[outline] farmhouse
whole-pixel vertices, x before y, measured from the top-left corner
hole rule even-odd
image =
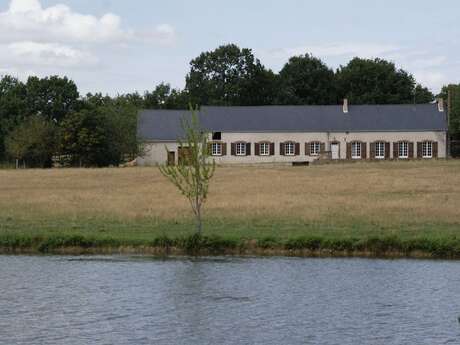
[[[208,106],[200,108],[199,117],[201,126],[210,133],[210,148],[216,163],[226,164],[269,163],[308,163],[319,159],[338,160],[382,160],[399,159],[403,160],[445,158],[447,151],[446,143],[447,135],[447,115],[441,100],[434,104],[410,105],[349,105],[346,99],[341,106],[280,106],[224,107]],[[186,152],[186,148],[179,147],[177,141],[183,134],[180,119],[190,117],[190,111],[164,110],[142,110],[139,117],[138,135],[145,144],[145,154],[137,160],[139,165],[176,164]]]

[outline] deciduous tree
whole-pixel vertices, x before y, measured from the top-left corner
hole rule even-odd
[[[233,44],[221,46],[213,51],[205,52],[190,62],[191,69],[186,78],[186,89],[188,90],[192,104],[203,105],[226,105],[230,106],[245,105],[270,101],[271,86],[265,85],[265,87],[257,89],[256,85],[261,85],[261,81],[268,82],[272,82],[272,76],[267,72],[258,59],[255,58],[251,50],[244,48],[242,49]],[[248,95],[251,95],[248,100]]]
[[[280,84],[277,103],[283,104],[300,105],[312,105],[337,104],[337,99],[334,81],[334,71],[328,67],[319,59],[308,54],[307,55],[291,57],[279,74]]]
[[[345,66],[341,66],[336,73],[336,83],[338,90],[339,98],[348,98],[352,104],[401,104],[414,102],[414,94],[415,80],[413,76],[407,72],[401,69],[397,69],[394,63],[381,59],[368,59],[354,58]]]
[[[182,125],[184,134],[184,138],[179,140],[179,147],[187,149],[187,154],[180,160],[178,165],[163,165],[159,166],[160,172],[173,183],[184,196],[188,199],[196,219],[196,231],[199,236],[202,231],[202,207],[208,196],[209,186],[210,181],[214,174],[216,165],[214,161],[209,162],[210,153],[208,147],[208,140],[209,134],[201,128],[196,111],[192,111],[190,119],[183,118]]]

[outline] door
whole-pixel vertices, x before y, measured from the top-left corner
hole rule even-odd
[[[339,152],[339,143],[331,143],[331,157],[333,160],[337,160],[340,159]]]
[[[178,153],[178,159],[179,165],[187,164],[188,159],[189,161],[190,153],[190,148],[186,147],[180,147]]]
[[[171,151],[168,151],[167,164],[167,165],[172,166],[176,165],[175,164],[175,152]]]

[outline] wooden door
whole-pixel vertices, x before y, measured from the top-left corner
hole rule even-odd
[[[175,164],[175,152],[171,151],[168,151],[167,164],[167,165],[172,166],[176,165]]]

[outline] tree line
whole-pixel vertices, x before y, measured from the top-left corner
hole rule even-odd
[[[267,68],[254,55],[251,49],[241,48],[232,43],[201,54],[190,62],[190,70],[186,77],[184,89],[176,89],[165,83],[161,83],[152,90],[142,94],[135,92],[112,97],[98,93],[81,96],[74,82],[65,77],[52,76],[44,78],[29,77],[25,83],[11,76],[5,76],[0,79],[0,161],[14,161],[26,167],[49,167],[55,164],[70,166],[102,166],[117,165],[136,156],[140,147],[136,137],[137,113],[139,109],[186,109],[190,106],[213,105],[242,106],[269,105],[318,105],[339,104],[344,97],[348,98],[352,104],[397,104],[428,103],[435,99],[429,89],[419,84],[411,74],[396,67],[394,63],[379,58],[371,59],[354,58],[349,63],[334,70],[326,65],[322,60],[309,54],[291,57],[278,74]],[[454,85],[444,88],[441,94],[446,93],[448,88],[454,89]]]

